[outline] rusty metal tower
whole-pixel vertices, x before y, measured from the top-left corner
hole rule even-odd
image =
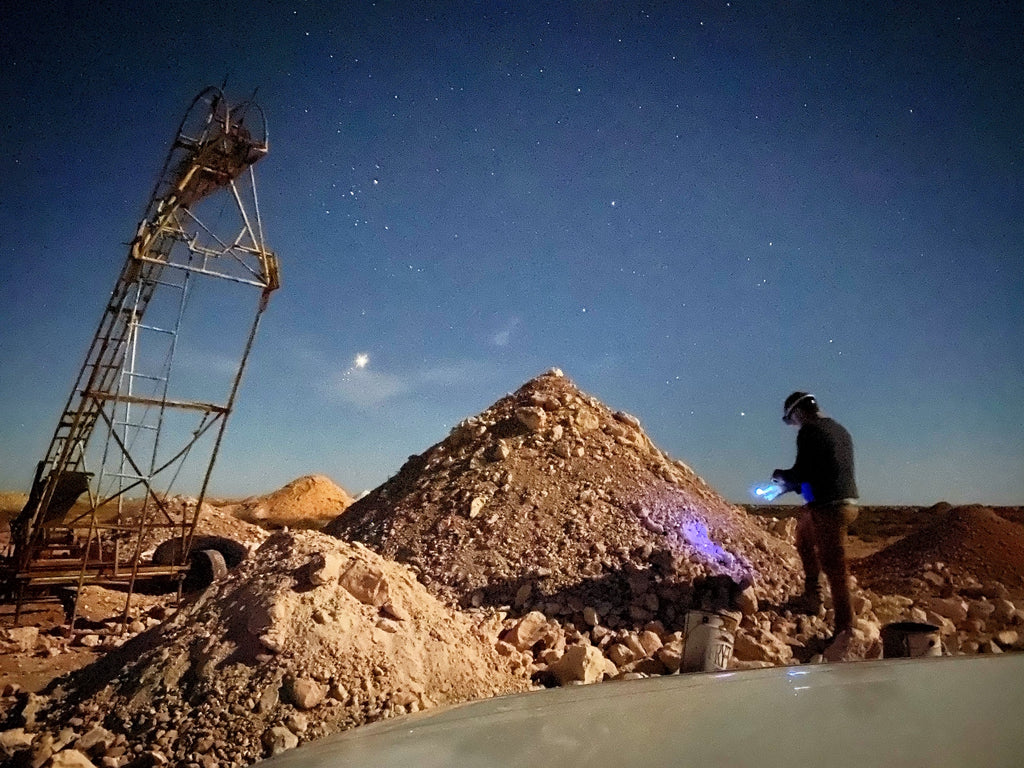
[[[135,585],[146,579],[180,580],[189,566],[190,550],[202,503],[262,314],[279,282],[278,261],[265,246],[253,165],[269,151],[263,111],[251,100],[230,106],[219,88],[209,87],[196,96],[182,120],[94,336],[43,460],[38,464],[28,503],[12,524],[12,544],[4,562],[8,585],[20,610],[24,599],[62,587],[76,587],[72,623],[82,585],[98,583],[126,587],[125,616]],[[151,549],[155,542],[177,537],[179,543],[169,558],[153,563]],[[196,502],[181,500],[177,485],[199,490]]]

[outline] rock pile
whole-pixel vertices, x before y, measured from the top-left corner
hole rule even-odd
[[[30,738],[33,761],[41,765],[56,752],[75,750],[100,764],[244,765],[307,740],[374,720],[438,705],[528,689],[528,673],[519,654],[501,656],[495,647],[501,619],[475,622],[436,601],[403,566],[386,561],[363,547],[310,531],[273,533],[253,556],[164,623],[135,637],[93,665],[62,681],[63,690],[46,699],[31,696],[20,707],[21,724],[6,733],[8,739]]]
[[[552,370],[457,426],[446,439],[409,460],[395,477],[357,503],[323,476],[302,477],[279,491],[232,506],[204,508],[200,534],[242,541],[254,554],[174,613],[138,597],[127,635],[81,633],[75,641],[111,649],[98,662],[66,678],[44,697],[0,683],[0,713],[11,713],[0,729],[0,754],[30,766],[241,766],[334,731],[425,708],[544,685],[565,685],[675,673],[687,655],[684,617],[689,607],[731,608],[723,614],[734,633],[733,669],[841,659],[879,658],[883,624],[910,620],[936,624],[948,653],[1024,651],[1024,528],[983,508],[933,508],[945,518],[854,564],[853,604],[858,626],[843,642],[826,648],[833,621],[828,601],[815,616],[787,611],[785,599],[804,586],[793,544],[794,521],[749,514],[725,501],[688,467],[657,450],[633,416],[611,410]],[[51,638],[31,629],[0,632],[0,651],[56,655]],[[99,624],[118,596],[89,594]],[[238,519],[236,513],[266,527],[288,526],[272,534]],[[323,533],[295,528],[318,527],[328,509],[333,518]]]
[[[641,627],[652,621],[677,630],[694,582],[712,575],[728,575],[740,584],[752,584],[757,599],[779,601],[792,590],[796,556],[791,544],[773,535],[744,511],[726,502],[686,465],[667,456],[652,443],[635,417],[611,409],[576,388],[561,372],[554,371],[535,378],[482,413],[459,424],[446,439],[409,460],[392,479],[352,505],[323,531],[349,540],[362,542],[387,558],[410,564],[430,591],[449,602],[465,606],[511,606],[520,616],[532,610],[586,627],[585,608],[594,610],[605,627]]]
[[[948,584],[950,589],[978,582],[999,580],[1008,590],[1024,596],[1024,527],[1006,519],[987,507],[972,505],[951,508],[940,514],[932,524],[899,540],[888,547],[854,564],[854,569],[865,585],[902,593],[928,592],[930,588]]]
[[[354,501],[345,490],[324,475],[309,475],[298,478],[279,489],[263,496],[250,498],[227,508],[239,518],[269,529],[289,528],[294,529],[319,529],[335,518]]]

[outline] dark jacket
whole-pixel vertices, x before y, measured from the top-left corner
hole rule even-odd
[[[781,479],[791,490],[800,490],[807,502],[826,503],[859,497],[854,474],[854,456],[851,436],[842,425],[829,417],[820,417],[801,426],[797,436],[797,453],[795,465],[787,470],[776,470],[775,477]]]

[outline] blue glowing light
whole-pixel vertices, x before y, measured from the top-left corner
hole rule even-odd
[[[711,540],[706,523],[700,520],[688,520],[682,524],[682,533],[685,541],[710,560],[725,564],[732,564],[734,559],[733,555]]]
[[[757,499],[770,502],[783,493],[785,489],[778,483],[773,481],[754,486],[751,491],[752,496]]]
[[[729,575],[736,583],[753,583],[757,578],[757,572],[741,554],[730,552],[713,540],[707,521],[691,511],[687,511],[680,515],[678,529],[685,544],[693,549],[693,554],[708,567],[712,573]]]

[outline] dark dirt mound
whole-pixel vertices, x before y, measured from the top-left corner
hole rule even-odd
[[[972,576],[982,581],[999,580],[1012,590],[1024,589],[1024,527],[997,514],[993,509],[977,505],[954,507],[943,514],[931,525],[907,536],[884,549],[853,564],[853,570],[864,586],[882,586],[920,577],[928,564],[944,563],[950,573],[961,577]]]
[[[344,511],[324,532],[363,543],[389,558],[412,565],[428,588],[446,600],[464,605],[513,605],[519,609],[538,609],[550,616],[575,616],[586,606],[596,606],[602,615],[638,623],[657,618],[669,624],[678,618],[680,604],[697,578],[722,574],[753,582],[758,595],[776,600],[793,589],[795,557],[792,546],[767,533],[753,517],[724,500],[686,465],[670,458],[654,446],[633,416],[612,410],[580,390],[556,370],[532,380],[485,411],[459,424],[445,440],[409,460],[395,477]]]
[[[1024,507],[999,507],[993,509],[997,514],[1006,519],[1019,524],[1024,525]]]

